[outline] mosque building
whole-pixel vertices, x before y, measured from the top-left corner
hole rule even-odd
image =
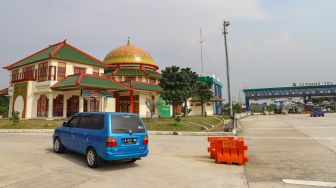
[[[9,110],[9,115],[14,111],[20,112],[20,117],[27,119],[34,119],[39,118],[48,119],[67,118],[78,112],[94,112],[98,111],[127,112],[136,113],[142,116],[146,116],[149,112],[145,103],[146,99],[155,100],[160,96],[159,78],[162,76],[158,71],[159,68],[149,53],[142,49],[135,46],[128,40],[127,44],[117,48],[108,53],[103,61],[100,60],[63,41],[47,47],[4,68],[11,72],[11,80],[10,85],[6,91],[10,99]]]

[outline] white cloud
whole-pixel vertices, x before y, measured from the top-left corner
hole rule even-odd
[[[306,44],[301,43],[294,40],[289,34],[290,33],[282,33],[282,34],[272,39],[265,42],[265,48],[267,56],[265,57],[271,58],[277,63],[279,63],[279,65],[284,64],[308,64],[313,62],[314,54],[314,48]]]

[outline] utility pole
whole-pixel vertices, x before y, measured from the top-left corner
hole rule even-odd
[[[228,34],[227,29],[227,28],[230,24],[230,22],[228,21],[224,21],[223,24],[223,29],[224,41],[226,57],[226,64],[227,80],[227,85],[228,95],[228,99],[230,110],[230,117],[232,120],[233,116],[233,109],[232,104],[231,89],[230,84],[229,67],[228,51],[227,46],[227,39],[226,35]]]
[[[204,76],[203,61],[203,50],[202,46],[203,42],[202,37],[202,29],[200,29],[200,42],[199,40],[201,51],[201,75]]]

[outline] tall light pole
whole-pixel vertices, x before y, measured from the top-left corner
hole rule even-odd
[[[230,108],[230,118],[233,118],[233,112],[232,101],[231,92],[230,83],[229,66],[228,52],[227,45],[227,39],[226,35],[228,34],[227,29],[227,28],[230,24],[230,22],[228,21],[224,21],[223,24],[223,29],[224,41],[226,57],[226,65],[227,81],[228,98],[228,100]]]
[[[204,76],[204,72],[203,65],[204,67],[203,62],[203,47],[202,49],[203,45],[202,34],[202,29],[200,29],[200,42],[199,40],[201,51],[201,69],[202,67],[201,72],[201,76]]]

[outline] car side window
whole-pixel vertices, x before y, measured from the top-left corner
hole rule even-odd
[[[66,127],[76,128],[78,125],[80,119],[81,118],[77,116],[73,118],[68,122]]]
[[[87,129],[88,127],[89,122],[90,118],[90,116],[82,116],[80,119],[80,121],[78,125],[78,128]]]
[[[92,117],[91,115],[89,122],[87,126],[88,126],[88,129],[96,130],[100,130],[104,128],[104,116],[102,115],[93,115]]]

